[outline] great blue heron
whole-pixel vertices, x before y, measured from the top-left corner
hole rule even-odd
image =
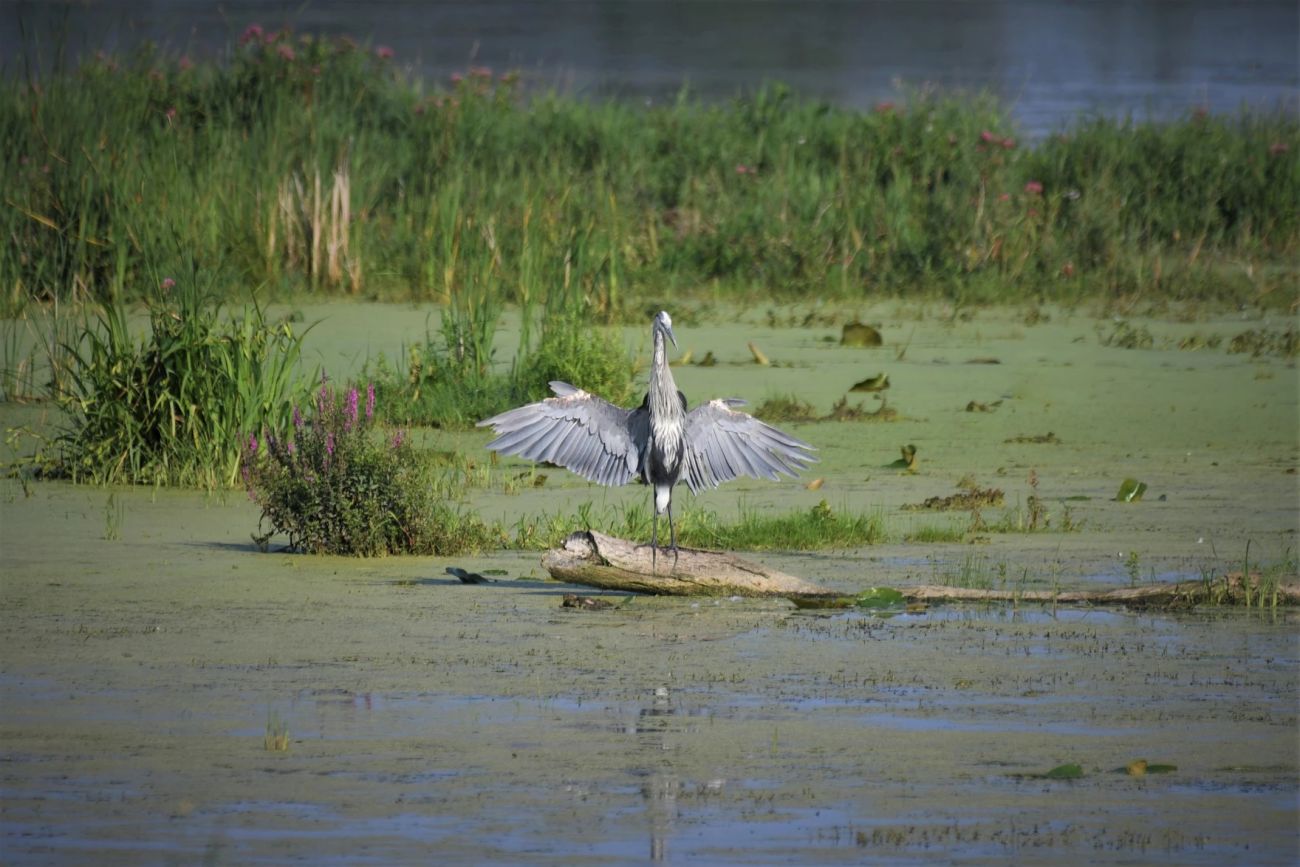
[[[677,545],[671,507],[672,489],[683,476],[693,495],[742,475],[775,480],[783,473],[793,476],[815,461],[812,446],[733,408],[746,402],[735,398],[711,400],[687,412],[686,398],[677,388],[667,361],[665,338],[677,346],[669,313],[660,311],[652,323],[653,351],[647,394],[638,408],[625,409],[562,381],[549,383],[556,396],[507,411],[477,424],[492,427],[498,436],[487,445],[487,449],[560,465],[598,484],[617,487],[637,478],[654,487],[654,515],[652,523],[652,569],[657,555],[657,517],[666,512],[669,520],[671,547],[676,557]]]

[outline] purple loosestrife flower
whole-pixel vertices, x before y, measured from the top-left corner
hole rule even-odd
[[[358,416],[358,403],[359,397],[357,389],[355,387],[348,389],[345,424],[345,430],[350,430],[357,420]]]
[[[326,449],[328,456],[333,456],[335,449],[335,438],[333,432],[328,432],[326,440]]]
[[[376,397],[373,383],[367,383],[367,395],[365,413],[365,417],[368,422],[372,418],[375,406],[375,401]]]
[[[395,449],[400,448],[404,440],[404,432],[398,431],[394,433],[392,440],[392,447]]]
[[[292,411],[292,422],[295,429],[301,431],[303,424],[303,418],[299,409],[295,404]]]
[[[255,434],[250,433],[248,439],[248,449],[249,453],[255,455],[258,451],[258,440]]]

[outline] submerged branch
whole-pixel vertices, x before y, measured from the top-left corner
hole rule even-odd
[[[1202,604],[1243,604],[1265,606],[1280,604],[1300,604],[1300,582],[1261,583],[1259,574],[1253,573],[1247,583],[1239,571],[1216,578],[1095,591],[1001,590],[924,585],[899,588],[906,599],[920,602],[973,601],[1040,602],[1062,604],[1104,604],[1173,607],[1181,607]]]

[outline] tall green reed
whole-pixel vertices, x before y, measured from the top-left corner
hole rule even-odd
[[[216,487],[236,483],[242,438],[265,425],[287,425],[294,401],[306,391],[297,371],[302,339],[287,323],[269,322],[260,306],[251,302],[228,317],[194,278],[164,278],[156,295],[148,301],[148,333],[136,338],[125,303],[115,301],[87,314],[79,335],[65,347],[70,359],[65,385],[56,395],[69,417],[58,440],[53,472],[96,484],[135,483]]]

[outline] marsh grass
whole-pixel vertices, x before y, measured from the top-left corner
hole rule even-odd
[[[910,543],[927,544],[951,543],[964,541],[969,528],[950,523],[948,524],[929,524],[912,527],[903,534],[903,540]]]
[[[297,372],[302,337],[286,323],[271,323],[255,302],[228,315],[194,276],[178,281],[167,277],[147,303],[148,333],[138,338],[131,332],[126,304],[115,302],[87,312],[76,335],[62,347],[67,363],[55,396],[68,416],[49,468],[52,473],[96,484],[122,483],[225,487],[237,480],[242,436],[265,425],[287,424],[293,400],[306,391]]]
[[[102,538],[107,541],[114,541],[119,540],[126,513],[125,504],[117,499],[115,493],[110,493],[105,501],[104,512],[104,530]]]
[[[25,339],[26,323],[20,320],[2,320],[0,324],[0,401],[26,402],[36,399],[39,392],[35,380],[38,357],[35,348],[28,346]]]
[[[839,108],[772,83],[726,103],[706,104],[687,93],[663,105],[595,101],[521,89],[518,76],[477,69],[433,87],[409,77],[397,61],[344,39],[252,28],[215,63],[147,48],[57,68],[37,81],[10,76],[0,87],[0,168],[6,180],[0,219],[0,307],[13,312],[36,300],[132,297],[153,268],[174,272],[178,250],[189,251],[206,268],[228,265],[227,298],[243,287],[449,300],[466,291],[531,309],[556,292],[583,297],[607,321],[645,299],[705,293],[712,297],[863,297],[868,294],[941,294],[963,303],[1081,298],[1212,298],[1285,305],[1293,298],[1297,272],[1300,126],[1292,109],[1227,117],[1199,114],[1161,125],[1089,118],[1031,147],[1019,141],[1005,107],[986,97],[915,89],[870,112]]]
[[[726,521],[710,510],[689,507],[675,514],[678,543],[683,546],[717,550],[809,550],[877,544],[885,540],[884,518],[880,512],[864,513],[833,510],[824,500],[810,509],[773,514],[750,507],[742,507],[736,520]],[[567,535],[577,529],[593,530],[626,539],[650,541],[652,526],[650,509],[643,505],[614,506],[597,513],[589,502],[578,505],[575,512],[544,513],[520,519],[515,525],[514,546],[523,549],[543,549],[558,546]],[[668,545],[668,522],[665,517],[659,521],[660,545]]]
[[[565,304],[555,295],[541,319],[536,346],[530,346],[533,328],[523,329],[518,352],[508,372],[496,369],[491,349],[499,315],[483,300],[471,310],[455,304],[443,309],[440,333],[427,333],[423,345],[407,347],[400,367],[381,356],[366,366],[366,374],[374,378],[385,419],[398,424],[420,424],[443,428],[465,428],[511,407],[552,396],[549,381],[566,381],[621,406],[633,400],[636,368],[630,356],[612,333],[591,324],[592,309],[583,302]]]
[[[264,738],[264,750],[271,752],[286,752],[290,744],[290,734],[287,722],[281,719],[276,711],[269,711],[266,726]]]
[[[80,314],[68,314],[67,308],[56,301],[48,305],[28,305],[18,318],[0,319],[0,401],[29,402],[51,399],[64,388],[71,363],[71,347],[76,345]]]

